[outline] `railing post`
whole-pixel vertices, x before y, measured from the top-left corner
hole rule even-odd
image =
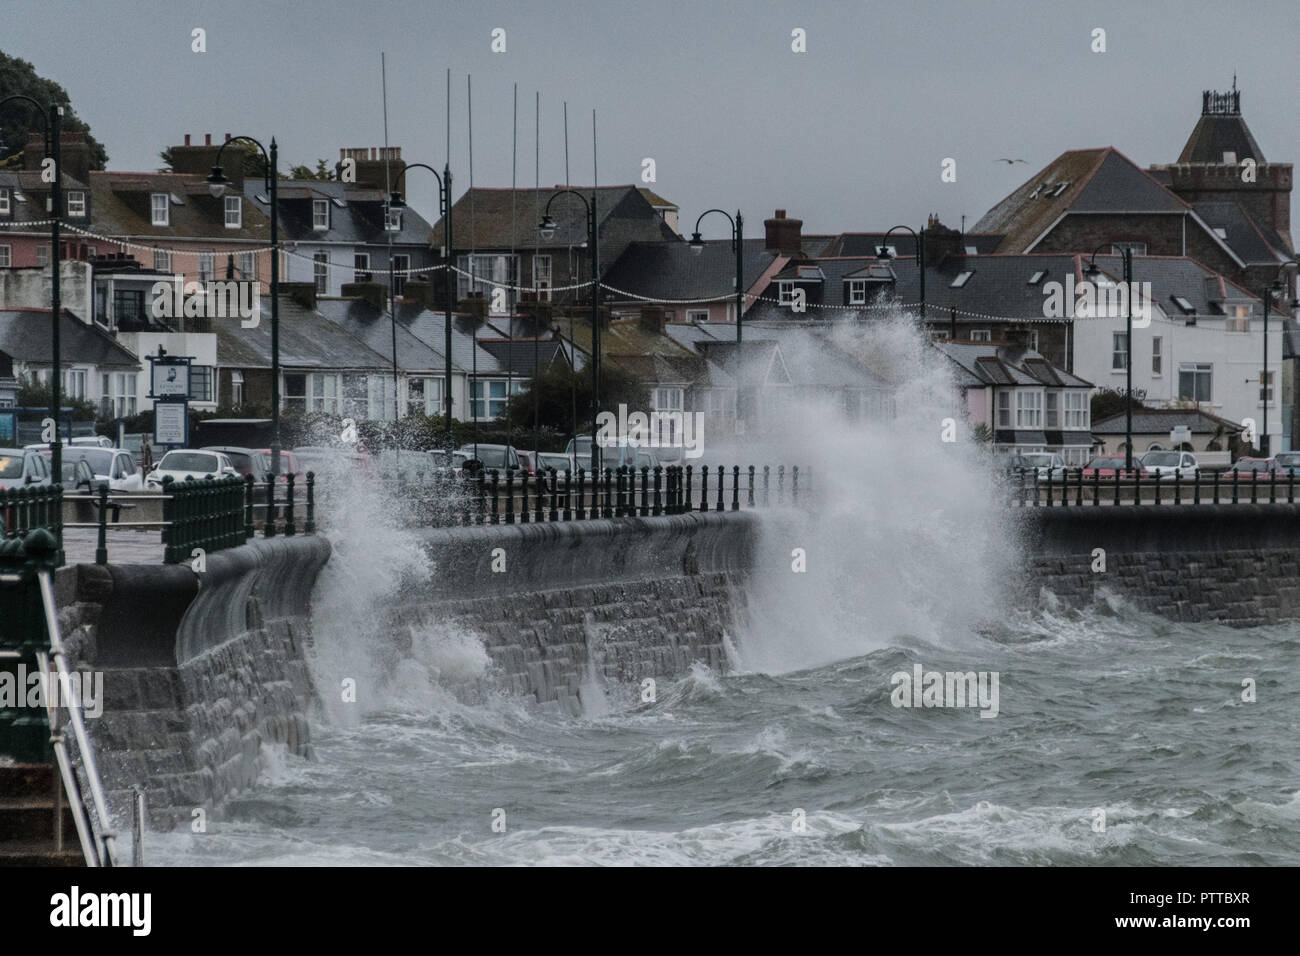
[[[733,483],[731,511],[738,511],[740,507],[739,499],[740,483],[740,466],[733,466]],[[797,490],[797,474],[796,472],[795,485]]]
[[[602,516],[607,519],[614,517],[613,504],[613,473],[611,468],[606,467],[604,470],[604,498]]]
[[[1140,465],[1133,470],[1132,478],[1134,483],[1134,505],[1141,505],[1140,468]]]
[[[1218,505],[1219,503],[1219,493],[1220,471],[1213,471],[1212,492],[1213,504]]]
[[[1276,472],[1270,470],[1269,475],[1269,503],[1271,504],[1276,503],[1276,493],[1278,476]]]
[[[1054,505],[1053,494],[1053,469],[1049,466],[1047,470],[1047,480],[1046,484],[1047,498],[1046,506],[1050,507]],[[1035,483],[1037,486],[1038,474],[1037,469],[1035,472]]]
[[[489,524],[496,525],[500,523],[499,475],[499,470],[493,469],[491,473],[491,514],[489,520]]]
[[[475,524],[484,525],[486,518],[486,477],[480,469],[471,479],[475,485],[474,493],[475,501]]]
[[[526,471],[521,473],[521,502],[520,523],[529,523],[530,519],[530,513],[528,495],[529,497],[529,487],[528,476]],[[509,516],[507,522],[509,524]]]
[[[709,469],[707,465],[703,465],[701,469],[701,502],[699,508],[700,512],[707,512],[709,509],[709,498],[708,481]]]
[[[692,487],[693,465],[685,465],[685,480],[683,510],[687,513],[691,512],[693,508],[692,491]]]
[[[714,511],[721,512],[725,510],[724,494],[725,480],[725,466],[717,465],[717,471],[718,485],[716,506]]]
[[[1117,467],[1114,474],[1114,505],[1118,506],[1120,503],[1120,469]]]
[[[751,464],[748,468],[748,479],[747,502],[747,507],[751,509],[755,508],[755,467]]]
[[[777,474],[778,480],[778,506],[784,506],[784,500],[785,466],[782,464],[778,466]]]
[[[244,536],[245,540],[252,538],[255,534],[253,513],[254,509],[255,485],[255,480],[251,472],[243,478],[244,490]],[[311,478],[308,477],[308,524],[312,521]]]
[[[1174,504],[1177,505],[1181,504],[1181,468],[1177,468],[1174,473]]]
[[[1100,468],[1094,470],[1093,477],[1093,502],[1094,506],[1099,506],[1100,502],[1099,498],[1100,492]]]
[[[107,528],[108,494],[108,483],[101,483],[98,488],[99,498],[98,537],[95,559],[95,563],[99,565],[107,564],[106,532]]]
[[[571,469],[566,467],[564,472],[563,519],[565,521],[569,521],[573,519],[571,496],[571,480],[572,474]]]
[[[793,506],[798,504],[799,490],[799,466],[795,465],[792,468],[791,502]]]
[[[643,465],[641,469],[641,499],[640,516],[644,517],[650,515],[649,490],[649,480],[650,466]],[[659,514],[659,486],[661,466],[655,465],[655,514]]]
[[[1252,468],[1251,475],[1251,482],[1250,486],[1251,498],[1250,504],[1257,504],[1257,491],[1258,471]]]
[[[545,477],[549,477],[550,489],[550,499],[549,520],[554,522],[559,520],[558,476],[558,471],[552,467],[549,470],[549,475],[538,479],[544,481]],[[540,509],[538,513],[540,517]]]
[[[577,497],[576,520],[583,520],[585,517],[585,469],[580,466],[577,470],[578,476]]]
[[[164,545],[164,563],[173,563],[174,545],[176,534],[176,503],[172,487],[174,482],[171,476],[164,476],[162,484],[162,493],[164,497],[162,504],[163,521],[162,538]]]
[[[316,530],[314,490],[315,478],[314,471],[307,471],[306,476],[306,516],[305,533],[314,534]],[[250,510],[249,524],[251,533],[251,508]]]
[[[286,494],[285,523],[284,532],[286,536],[296,536],[296,529],[294,512],[295,506],[295,476],[293,472],[286,472]]]
[[[764,464],[763,470],[762,507],[766,508],[770,506],[770,495],[769,491],[770,485],[770,466]]]
[[[1239,472],[1235,471],[1233,472],[1232,491],[1232,495],[1231,504],[1238,504]]]
[[[1294,475],[1295,471],[1293,466],[1288,468],[1288,493],[1287,500],[1289,504],[1294,503],[1293,490]]]
[[[1160,505],[1160,485],[1162,474],[1159,470],[1154,474],[1154,505]]]
[[[1194,471],[1193,480],[1193,504],[1200,505],[1200,472],[1199,467]]]
[[[274,474],[268,474],[266,478],[266,492],[267,514],[264,529],[264,537],[268,538],[276,536],[276,530],[275,479]]]
[[[654,469],[654,481],[653,516],[659,516],[663,513],[661,503],[661,478],[662,466],[656,465]]]

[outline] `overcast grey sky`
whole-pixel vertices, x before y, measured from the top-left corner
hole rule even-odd
[[[1202,88],[1228,89],[1237,70],[1244,114],[1268,160],[1300,161],[1300,136],[1293,101],[1300,87],[1300,20],[1294,0],[1235,2],[994,2],[647,0],[640,2],[451,2],[447,0],[108,0],[6,0],[1,48],[63,85],[118,169],[154,170],[158,152],[189,134],[277,136],[284,165],[337,159],[339,147],[382,145],[380,53],[388,55],[389,143],[402,146],[405,160],[441,166],[445,156],[445,70],[452,73],[451,160],[458,194],[469,184],[465,76],[473,75],[475,186],[511,185],[512,85],[520,85],[518,183],[534,182],[534,93],[541,92],[541,182],[564,182],[563,102],[568,100],[571,180],[586,186],[592,179],[591,112],[597,110],[601,184],[639,182],[643,157],[657,162],[655,190],[681,206],[684,233],[706,207],[741,208],[751,237],[777,206],[804,220],[808,233],[920,225],[931,211],[956,228],[965,214],[968,226],[1040,167],[1066,149],[1113,145],[1141,165],[1174,161],[1198,117]],[[432,176],[411,173],[410,197],[430,219],[437,218]],[[956,159],[957,182],[940,183],[943,158]],[[207,53],[191,52],[191,30],[206,29]],[[806,30],[807,53],[791,52],[793,28]],[[491,31],[506,30],[506,53],[491,52]],[[1106,29],[1106,53],[1090,51],[1095,27]],[[713,216],[705,235],[720,236],[726,221]],[[1029,165],[996,163],[997,157],[1024,158]]]

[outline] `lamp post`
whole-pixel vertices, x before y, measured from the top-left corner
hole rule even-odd
[[[1125,302],[1126,322],[1126,460],[1125,470],[1131,474],[1133,470],[1132,401],[1132,372],[1134,351],[1132,340],[1132,299],[1133,291],[1132,262],[1132,248],[1123,244],[1118,250],[1122,260],[1125,291],[1123,298]],[[1093,251],[1084,274],[1091,282],[1102,272],[1095,264],[1096,254],[1108,244],[1104,243]]]
[[[61,352],[60,329],[61,298],[60,279],[61,251],[60,226],[62,210],[61,167],[61,125],[62,107],[52,103],[48,106],[48,117],[37,101],[23,94],[13,94],[0,99],[0,108],[10,101],[21,101],[30,104],[41,118],[46,137],[46,155],[53,160],[54,174],[51,186],[51,269],[52,273],[51,296],[51,339],[52,359],[50,415],[54,423],[54,433],[51,448],[52,473],[57,481],[61,481],[62,446],[60,425],[61,371]]]
[[[598,474],[600,467],[600,451],[597,439],[597,420],[600,409],[600,375],[601,335],[599,311],[599,261],[596,194],[593,189],[590,202],[574,189],[564,189],[553,194],[548,201],[538,228],[542,239],[548,241],[553,238],[557,227],[555,220],[550,216],[551,205],[559,197],[566,194],[574,195],[582,201],[587,213],[588,244],[591,254],[592,377],[593,395],[591,414],[592,426],[592,447],[591,462],[593,474]],[[577,444],[575,435],[575,453]]]
[[[455,299],[455,292],[451,264],[454,260],[452,249],[452,206],[451,193],[452,175],[446,163],[441,177],[433,167],[422,163],[405,165],[398,175],[389,203],[391,208],[403,209],[406,205],[399,190],[405,174],[409,169],[418,168],[427,170],[433,174],[439,185],[439,211],[444,223],[444,240],[447,267],[445,276],[446,292],[445,325],[445,368],[444,401],[447,451],[454,449],[452,421],[452,321]]]
[[[901,229],[909,233],[914,237],[916,244],[915,260],[918,266],[919,274],[919,288],[922,324],[926,319],[926,263],[924,229],[918,232],[905,225],[898,225],[887,231],[882,238],[881,243],[877,248],[877,259],[889,260],[894,258],[894,254],[890,252],[887,243],[889,236],[894,232]]]
[[[735,287],[736,293],[736,335],[737,357],[737,420],[743,424],[746,419],[742,413],[741,392],[741,376],[743,372],[742,351],[741,353],[744,296],[743,247],[743,217],[738,209],[734,218],[723,210],[715,208],[707,210],[698,217],[689,245],[694,255],[700,255],[704,248],[704,242],[699,231],[700,223],[705,216],[716,212],[727,218],[732,227],[732,246],[736,261]],[[744,410],[749,411],[749,402],[744,402]]]
[[[266,162],[266,173],[264,178],[269,194],[272,251],[270,288],[271,296],[272,415],[271,473],[277,477],[280,473],[281,444],[280,427],[280,380],[278,287],[279,283],[278,208],[278,167],[277,163],[278,149],[275,139],[271,139],[269,153],[257,139],[245,136],[237,136],[227,140],[219,148],[214,165],[207,181],[211,195],[220,200],[232,182],[224,176],[221,164],[221,154],[227,146],[240,141],[251,143],[257,147]]]

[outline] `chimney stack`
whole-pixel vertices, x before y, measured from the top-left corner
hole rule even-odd
[[[785,209],[776,209],[774,218],[764,220],[765,232],[765,248],[789,256],[801,256],[801,236],[802,220],[787,218]]]

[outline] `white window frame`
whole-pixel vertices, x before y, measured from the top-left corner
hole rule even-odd
[[[37,246],[37,266],[42,267],[48,265],[50,261],[50,244],[42,244]]]
[[[678,387],[655,387],[652,398],[653,404],[652,411],[662,412],[673,411],[684,411],[684,388]]]
[[[532,261],[534,287],[539,301],[550,301],[553,282],[552,259],[551,254],[534,254]]]
[[[197,270],[199,281],[205,281],[215,279],[215,253],[212,251],[200,251],[197,255]]]
[[[1028,340],[1028,346],[1031,350],[1036,352],[1039,351],[1039,330],[1029,330],[1027,338]]]
[[[1179,362],[1179,377],[1177,395],[1180,400],[1192,401],[1200,403],[1213,403],[1213,363],[1199,362]],[[1209,397],[1198,400],[1195,396],[1197,382],[1202,375],[1207,376],[1209,381]],[[1184,397],[1182,387],[1182,381],[1184,373],[1193,375],[1193,381],[1192,395]]]
[[[973,329],[969,331],[969,341],[976,342],[987,342],[991,341],[991,330],[985,329]]]
[[[1251,305],[1233,304],[1225,307],[1225,331],[1237,333],[1249,333],[1252,314]]]
[[[1112,371],[1123,371],[1128,368],[1129,354],[1128,332],[1114,332],[1112,336]],[[1121,340],[1123,341],[1123,348],[1119,348]],[[1120,362],[1121,355],[1124,360]]]
[[[1069,389],[1064,391],[1062,412],[1063,416],[1062,426],[1064,430],[1088,430],[1090,426],[1090,403],[1088,394],[1080,389]]]
[[[312,222],[314,231],[327,231],[330,227],[330,202],[326,199],[312,199]]]
[[[170,204],[169,193],[151,193],[151,225],[156,226],[161,226],[165,227],[170,225]]]
[[[159,272],[168,273],[172,273],[172,254],[170,250],[160,249],[154,248],[153,255],[154,269]]]
[[[239,408],[243,405],[244,399],[244,379],[242,371],[237,369],[231,371],[231,397],[230,406],[233,408]]]
[[[1153,377],[1162,377],[1163,360],[1162,349],[1162,336],[1152,336],[1152,362],[1151,373]]]
[[[342,398],[342,376],[338,373],[317,373],[308,374],[306,399],[308,410],[339,414],[340,405]]]
[[[88,396],[89,372],[87,368],[74,368],[65,369],[63,379],[63,392],[66,397],[76,399],[86,399]]]
[[[1266,370],[1261,374],[1265,384],[1258,384],[1259,396],[1256,404],[1263,405],[1265,400],[1265,393],[1267,393],[1267,401],[1270,403],[1274,402],[1275,373],[1273,370]]]
[[[9,244],[0,244],[0,267],[8,267],[12,266],[12,246]]]
[[[686,309],[686,320],[688,323],[701,322],[709,322],[710,313],[708,309]]]
[[[370,254],[367,252],[355,252],[353,256],[354,261],[353,272],[353,280],[357,283],[365,282],[365,276],[369,275],[371,269]]]
[[[236,195],[226,195],[223,200],[224,222],[225,228],[232,229],[242,228],[242,196]]]
[[[248,280],[255,280],[258,278],[257,273],[257,256],[255,252],[250,251],[238,253],[236,261],[237,270],[241,279]]]
[[[389,267],[393,270],[393,284],[394,294],[399,297],[404,295],[406,282],[410,279],[411,257],[408,253],[393,253]]]
[[[1062,406],[1062,392],[1055,390],[1049,390],[1044,393],[1044,408],[1043,417],[1045,429],[1057,430],[1061,429],[1063,411]]]
[[[114,418],[130,417],[136,414],[137,406],[137,372],[103,372],[101,376],[101,411],[107,411],[105,417]]]
[[[1012,429],[1012,406],[1011,389],[998,389],[995,412],[996,429]]]
[[[793,304],[795,283],[791,280],[778,280],[778,305],[789,305]]]
[[[474,420],[493,420],[505,411],[508,403],[509,386],[506,379],[486,378],[478,378],[471,383],[471,407]],[[495,386],[501,386],[498,390]]]
[[[1133,256],[1147,256],[1147,244],[1143,242],[1118,242],[1111,245],[1111,255],[1116,256],[1121,255],[1124,248],[1130,249]]]
[[[70,190],[67,195],[67,215],[71,218],[86,218],[87,212],[87,203],[85,191],[79,190]]]
[[[1015,420],[1017,429],[1043,429],[1043,420],[1044,392],[1040,389],[1017,389],[1015,395]]]
[[[319,251],[313,254],[313,280],[317,295],[324,295],[328,293],[329,268],[329,251]]]
[[[867,301],[867,280],[855,279],[849,280],[849,305],[865,305]]]
[[[12,208],[11,193],[8,187],[0,188],[0,215],[7,216],[12,215]]]

